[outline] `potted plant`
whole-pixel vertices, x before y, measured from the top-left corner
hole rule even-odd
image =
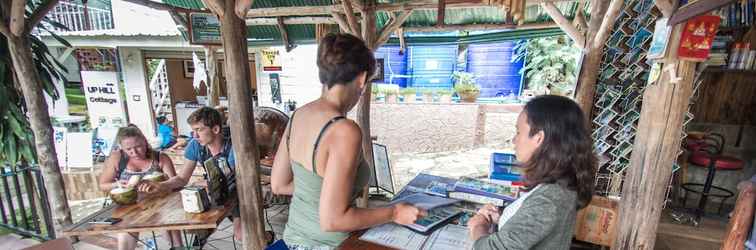
[[[472,73],[464,72],[455,72],[453,76],[456,82],[455,81],[454,89],[457,93],[462,101],[467,102],[475,102],[480,94],[480,88],[475,84],[474,80],[474,76]]]
[[[450,90],[446,89],[441,89],[436,92],[437,93],[439,97],[439,101],[442,103],[451,103],[452,99],[452,94],[454,93]]]
[[[414,103],[416,98],[416,94],[418,92],[413,88],[405,88],[400,90],[400,94],[404,97],[404,102],[407,103]]]
[[[434,90],[430,88],[424,88],[419,91],[422,95],[423,102],[424,102],[428,103],[433,102],[433,98]]]
[[[371,99],[373,102],[377,102],[378,98],[381,93],[379,86],[375,85],[371,87]]]
[[[397,97],[399,93],[400,92],[396,89],[388,88],[384,89],[383,90],[384,94],[386,103],[397,103]]]

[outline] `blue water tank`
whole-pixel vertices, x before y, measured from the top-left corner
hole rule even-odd
[[[407,87],[407,82],[410,77],[407,73],[407,52],[400,54],[400,46],[381,46],[374,54],[376,59],[384,59],[384,78],[383,83],[397,84],[401,87]]]
[[[512,94],[519,96],[521,94],[522,76],[520,72],[525,60],[514,62],[510,60],[515,56],[514,47],[517,41],[506,41],[502,42],[481,44],[473,44],[469,45],[467,53],[467,72],[473,73],[477,83],[481,88],[481,93],[480,97],[488,97],[505,96]]]
[[[433,46],[409,46],[409,66],[408,73],[412,75],[409,84],[410,87],[419,88],[443,88],[448,89],[453,87],[452,74],[455,69],[458,50],[458,45],[437,45]]]

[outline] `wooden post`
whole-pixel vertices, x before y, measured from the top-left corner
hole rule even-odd
[[[2,0],[2,8],[0,12],[0,33],[6,37],[14,70],[23,95],[28,112],[31,128],[34,135],[34,140],[38,163],[44,178],[45,185],[48,191],[52,211],[54,228],[59,232],[63,227],[72,224],[70,209],[68,205],[65,187],[56,155],[57,153],[54,146],[53,131],[46,101],[43,95],[42,82],[33,61],[31,45],[29,38],[31,31],[53,7],[57,4],[58,0],[50,0],[35,9],[29,19],[24,18],[26,0],[15,0],[11,2]]]
[[[438,27],[442,27],[445,23],[445,8],[446,8],[445,4],[445,0],[439,0],[438,2],[437,15],[437,19],[436,26]]]
[[[368,79],[364,90],[359,102],[359,106],[356,115],[358,124],[362,130],[362,144],[363,156],[370,167],[371,171],[374,170],[374,165],[370,125],[370,111],[372,79]],[[367,5],[362,11],[363,22],[362,26],[364,37],[362,37],[368,48],[374,51],[376,50],[376,20],[374,6],[372,5]],[[368,203],[368,189],[364,188],[361,197],[357,203],[357,207],[367,207]]]
[[[754,212],[754,205],[756,202],[756,191],[754,183],[751,183],[750,180],[746,180],[741,186],[737,199],[733,213],[727,228],[727,234],[724,236],[723,243],[721,250],[740,250],[744,249],[744,243],[748,236],[748,232],[752,227]]]
[[[216,49],[212,46],[205,46],[204,48],[205,54],[207,71],[208,87],[207,91],[208,99],[209,106],[214,107],[220,104],[219,100],[220,94],[220,84],[217,70],[217,66],[218,62]]]
[[[575,99],[585,114],[587,119],[590,121],[593,107],[593,100],[595,93],[595,88],[603,53],[603,48],[585,47],[583,58],[578,77]],[[590,5],[591,7],[591,17],[603,17],[609,7],[609,2],[602,0],[593,0]],[[601,18],[591,18],[588,23],[586,38],[592,41],[596,36],[602,22]],[[593,43],[588,44],[592,45]]]
[[[229,122],[236,160],[236,179],[242,223],[243,243],[245,249],[265,249],[265,235],[264,222],[259,170],[259,154],[256,142],[250,80],[249,63],[247,46],[246,27],[244,20],[234,14],[234,1],[225,1],[224,10],[227,14],[221,17],[221,36],[223,44],[225,57],[225,70],[228,88],[229,104]]]
[[[674,162],[680,149],[682,127],[683,121],[689,105],[693,89],[693,80],[695,73],[695,63],[691,62],[678,60],[676,53],[683,25],[677,25],[674,30],[669,40],[670,45],[660,78],[656,83],[648,85],[644,92],[642,108],[636,137],[629,167],[626,174],[620,207],[617,238],[614,244],[613,249],[654,249],[657,229]]]
[[[290,40],[288,36],[288,31],[287,33],[286,27],[283,20],[283,17],[277,17],[277,26],[281,35],[281,36],[286,52],[289,52],[297,46],[293,45]]]
[[[350,0],[342,0],[342,5],[344,9],[345,14],[348,25],[352,34],[359,37],[361,33],[360,28],[358,25],[357,19],[354,13]]]

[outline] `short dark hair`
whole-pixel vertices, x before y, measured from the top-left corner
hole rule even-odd
[[[367,72],[367,78],[370,79],[375,72],[375,66],[376,62],[373,53],[365,44],[361,39],[353,35],[345,33],[330,33],[321,39],[319,45],[317,53],[317,64],[319,71],[319,78],[322,84],[326,84],[329,88],[336,84],[345,84],[353,80],[362,72]]]
[[[223,121],[221,115],[217,110],[210,107],[202,107],[192,113],[187,119],[187,123],[192,124],[201,123],[207,127],[212,128],[216,126],[222,127]]]
[[[530,189],[541,183],[556,183],[566,188],[577,192],[577,208],[583,208],[590,202],[593,193],[596,169],[596,157],[592,148],[592,140],[589,133],[589,128],[583,112],[573,100],[562,96],[550,95],[543,95],[530,100],[525,106],[523,111],[527,116],[527,122],[530,127],[529,136],[532,136],[543,130],[544,136],[543,141],[528,162],[523,163],[525,171],[524,178],[526,187]]]
[[[158,124],[162,124],[166,122],[167,118],[164,116],[161,116],[157,117],[157,120]]]

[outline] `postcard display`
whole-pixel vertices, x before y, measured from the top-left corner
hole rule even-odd
[[[599,172],[597,176],[596,190],[602,195],[620,195],[624,173],[629,164],[640,115],[642,96],[653,63],[646,61],[646,55],[651,44],[656,21],[662,14],[655,8],[653,0],[631,0],[626,2],[607,42],[598,78],[592,121],[594,145],[594,149],[599,157]]]

